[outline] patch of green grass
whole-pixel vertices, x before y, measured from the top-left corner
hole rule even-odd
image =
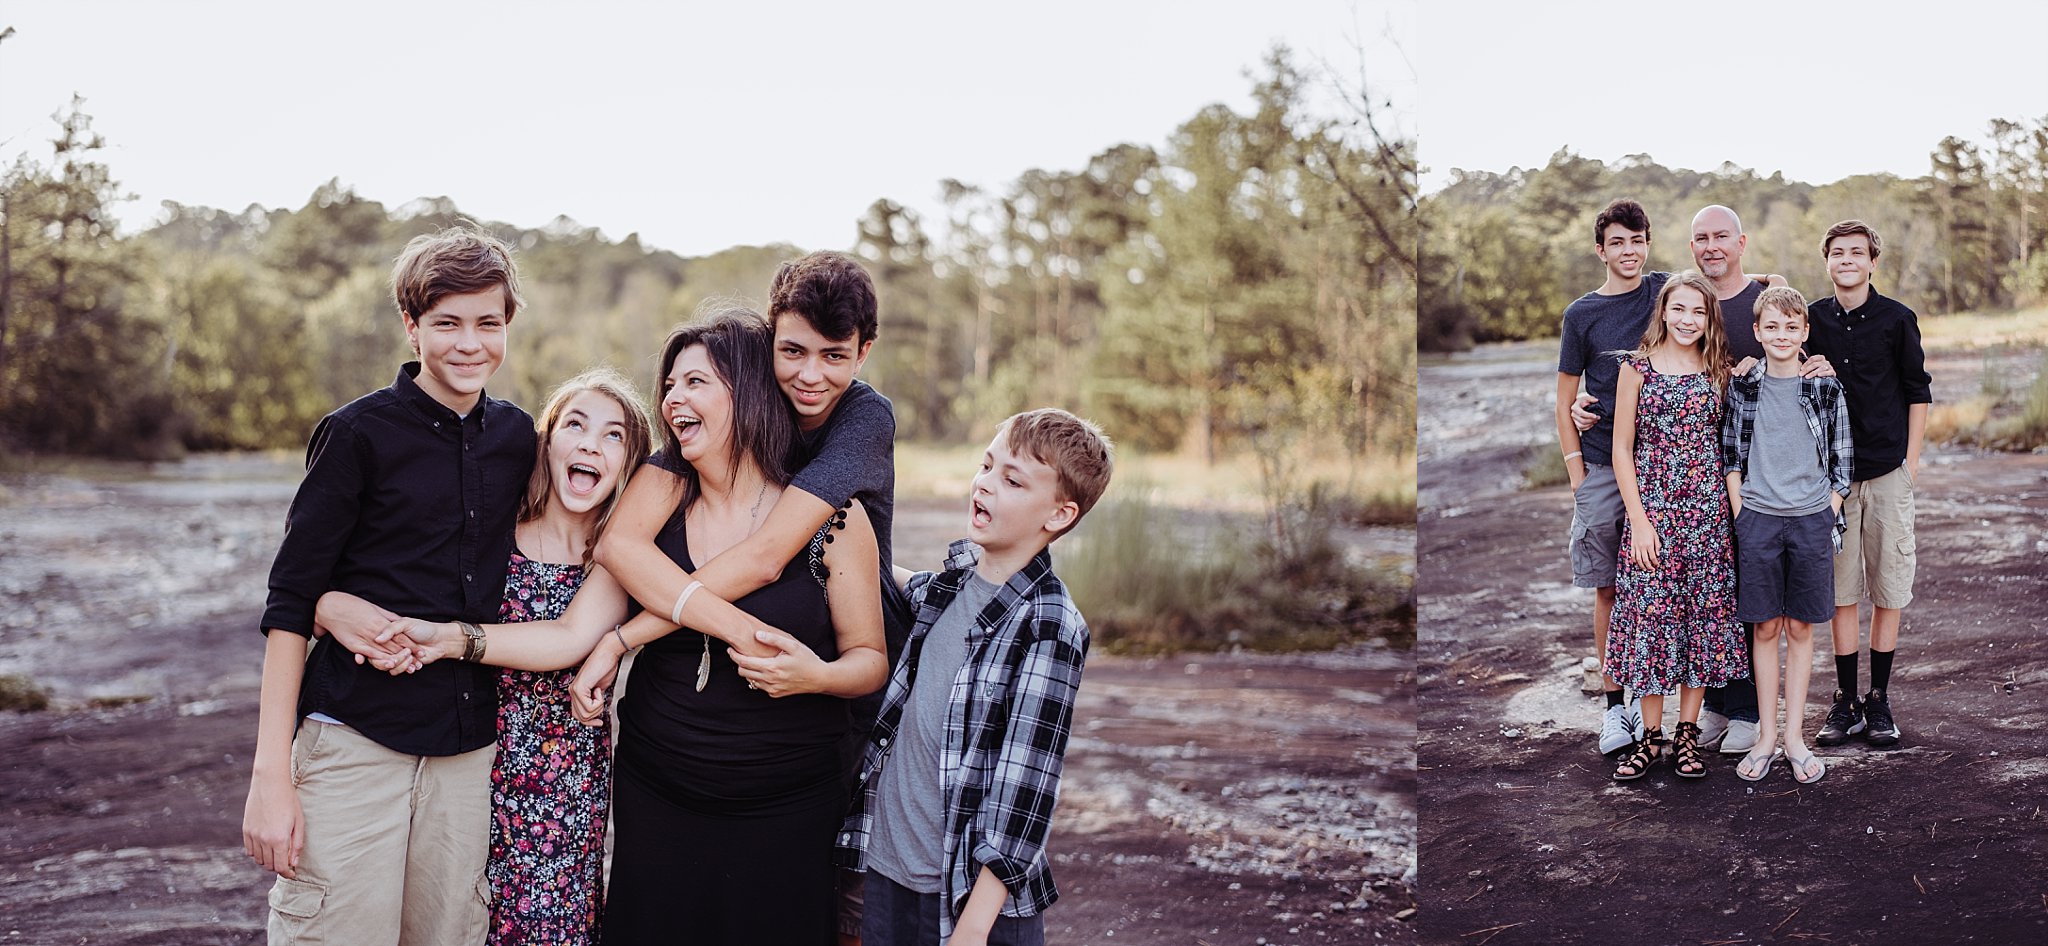
[[[1536,489],[1569,484],[1569,474],[1561,452],[1554,443],[1539,443],[1530,447],[1524,460],[1523,475],[1526,489]]]
[[[15,675],[0,675],[0,711],[26,711],[30,712],[46,710],[50,703],[50,692],[25,676]]]
[[[1100,647],[1112,653],[1163,653],[1241,648],[1284,651],[1321,649],[1378,636],[1403,647],[1413,643],[1413,584],[1398,574],[1384,574],[1353,562],[1332,535],[1334,513],[1312,494],[1299,503],[1285,505],[1256,529],[1248,517],[1232,517],[1223,524],[1154,501],[1146,490],[1130,489],[1098,506],[1083,523],[1060,567]]]

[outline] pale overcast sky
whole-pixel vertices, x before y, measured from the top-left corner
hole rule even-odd
[[[1664,166],[1711,170],[1724,161],[1817,184],[1859,173],[1887,171],[1908,178],[1928,173],[1928,154],[1944,135],[1983,142],[1989,119],[2038,120],[2048,116],[2048,4],[2005,0],[1898,0],[1587,4],[1434,0],[1421,5],[1416,54],[1419,88],[1417,129],[1426,193],[1444,186],[1453,168],[1496,171],[1543,165],[1561,147],[1606,162],[1645,152]]]
[[[1275,41],[1356,72],[1354,39],[1365,43],[1372,80],[1412,113],[1414,4],[1405,0],[1260,0],[1256,3],[1041,0],[1022,4],[781,2],[770,4],[443,2],[108,2],[104,0],[11,0],[0,14],[18,32],[0,44],[0,161],[27,152],[47,162],[52,114],[78,92],[111,147],[103,155],[123,189],[138,196],[122,215],[130,232],[155,218],[162,199],[238,210],[252,203],[297,208],[329,177],[393,208],[417,197],[445,195],[476,217],[536,227],[563,213],[616,239],[636,230],[647,243],[694,256],[738,244],[788,242],[807,247],[849,247],[857,218],[875,198],[896,199],[942,221],[939,182],[947,176],[998,190],[1028,168],[1078,169],[1095,153],[1125,141],[1162,146],[1173,129],[1210,102],[1249,109],[1247,76]]]

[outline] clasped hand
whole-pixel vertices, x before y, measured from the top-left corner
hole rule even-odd
[[[776,698],[795,694],[821,692],[826,664],[814,651],[792,636],[779,630],[762,630],[755,633],[755,640],[774,649],[772,654],[765,656],[751,656],[729,648],[728,653],[742,677],[752,686]]]

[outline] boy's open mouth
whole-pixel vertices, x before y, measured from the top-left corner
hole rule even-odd
[[[970,501],[971,521],[973,525],[979,527],[988,525],[993,518],[987,508],[978,501]]]

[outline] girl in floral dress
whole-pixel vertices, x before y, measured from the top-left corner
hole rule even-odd
[[[1645,735],[1623,752],[1612,778],[1629,781],[1643,776],[1661,753],[1664,696],[1679,691],[1679,724],[1672,745],[1676,775],[1701,778],[1708,770],[1697,744],[1704,689],[1747,674],[1747,658],[1736,616],[1735,579],[1726,484],[1720,465],[1718,438],[1723,389],[1728,378],[1723,331],[1713,286],[1696,271],[1673,277],[1660,293],[1656,310],[1637,351],[1623,353],[1617,391],[1614,446],[1615,475],[1627,510],[1606,659],[1614,679],[1640,696]]]
[[[379,640],[397,640],[409,647],[412,662],[384,668],[401,673],[436,659],[470,659],[505,668],[499,676],[498,753],[492,771],[492,809],[486,879],[491,894],[489,944],[596,944],[603,899],[603,843],[610,798],[611,752],[608,727],[581,725],[572,715],[569,695],[576,668],[599,639],[625,619],[628,598],[618,583],[590,561],[593,550],[629,475],[651,451],[651,426],[645,409],[624,378],[609,369],[585,372],[555,389],[540,417],[540,454],[519,516],[498,625],[470,628],[394,617]],[[330,591],[319,608],[361,606],[352,596]]]

